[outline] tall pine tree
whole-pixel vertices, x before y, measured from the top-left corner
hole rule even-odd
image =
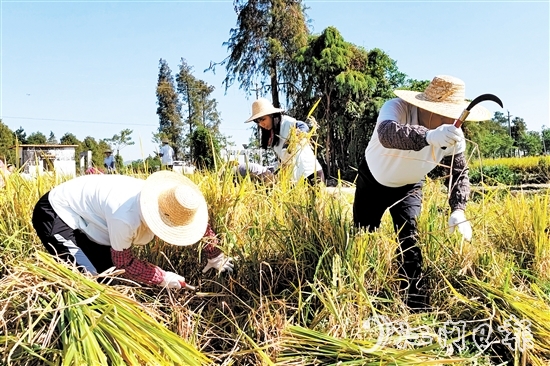
[[[224,81],[226,89],[238,80],[241,88],[245,90],[250,94],[258,82],[263,85],[267,82],[271,93],[272,102],[275,107],[280,107],[279,90],[283,91],[287,96],[294,93],[295,79],[296,74],[293,68],[292,59],[297,50],[306,45],[309,32],[306,19],[305,10],[301,0],[234,0],[234,7],[237,14],[237,27],[230,30],[230,39],[225,44],[230,52],[230,56],[221,63],[226,65],[227,76]]]
[[[168,138],[174,150],[177,159],[182,146],[182,132],[181,109],[181,103],[178,97],[174,83],[174,79],[170,68],[165,60],[160,59],[159,64],[159,72],[156,92],[157,98],[157,114],[159,117],[159,132],[158,136],[162,138]]]
[[[226,143],[226,138],[220,133],[219,128],[221,121],[219,112],[217,110],[217,101],[210,96],[215,88],[204,81],[196,78],[193,74],[193,68],[187,64],[186,60],[183,57],[179,66],[179,72],[176,77],[178,93],[181,95],[182,104],[182,108],[186,111],[184,123],[189,128],[187,136],[185,140],[185,146],[189,148],[189,154],[188,158],[192,161],[197,161],[198,154],[205,150],[212,150],[210,146],[224,146]],[[212,144],[208,140],[208,145],[199,148],[198,145],[206,140],[202,131],[196,135],[197,129],[207,129],[209,132],[208,136],[216,142]],[[218,151],[214,151],[209,154],[214,154]]]

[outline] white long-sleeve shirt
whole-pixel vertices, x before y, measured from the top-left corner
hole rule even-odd
[[[174,161],[173,159],[174,157],[174,151],[172,147],[168,144],[164,144],[161,146],[160,153],[162,154],[161,159],[161,163],[164,165],[173,165]]]
[[[118,251],[130,248],[132,244],[143,245],[148,243],[153,239],[154,235],[142,220],[139,201],[140,193],[145,180],[122,175],[86,175],[65,182],[53,188],[49,194],[49,201],[53,209],[66,224],[73,229],[80,229],[92,240],[100,244],[109,246]]]
[[[366,161],[373,176],[379,183],[388,187],[398,187],[419,182],[432,170],[439,164],[444,157],[465,152],[466,144],[464,140],[452,147],[446,149],[438,148],[428,145],[418,151],[387,148],[380,143],[377,130],[380,123],[387,120],[395,121],[403,125],[418,125],[418,108],[399,98],[388,100],[381,108],[373,134],[365,152]]]

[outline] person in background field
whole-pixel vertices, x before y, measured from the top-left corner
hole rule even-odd
[[[105,150],[104,166],[106,169],[107,174],[115,173],[116,169],[115,168],[115,160],[111,150]]]
[[[264,166],[257,163],[250,162],[246,163],[240,163],[235,167],[233,173],[242,178],[248,175],[254,180],[265,184],[269,186],[276,182],[275,167],[271,166]]]
[[[5,178],[11,174],[11,173],[7,168],[5,165],[4,161],[1,159],[0,160],[0,188],[3,188],[5,184],[4,179]]]
[[[354,224],[372,231],[378,228],[385,210],[389,209],[400,244],[398,251],[399,273],[406,303],[412,309],[426,306],[427,299],[421,288],[423,284],[421,280],[422,260],[421,249],[417,246],[418,234],[417,223],[422,203],[422,187],[426,174],[438,166],[450,170],[446,181],[451,180],[449,203],[452,212],[448,223],[451,233],[456,228],[465,240],[471,240],[472,232],[471,226],[465,215],[465,210],[470,191],[467,160],[465,154],[466,145],[462,129],[453,126],[454,119],[459,117],[468,104],[465,98],[465,83],[456,77],[442,75],[434,78],[423,93],[399,89],[393,92],[400,98],[390,99],[381,108],[374,131],[365,152],[365,157],[359,167],[353,209]],[[475,106],[468,117],[467,121],[481,121],[491,119],[491,112],[480,106]]]
[[[112,267],[125,270],[124,277],[145,284],[179,289],[185,286],[185,278],[173,272],[165,271],[157,266],[135,258],[131,250],[133,246],[148,244],[155,236],[172,245],[183,246],[194,244],[204,237],[207,241],[204,251],[208,260],[203,273],[213,268],[221,272],[233,272],[232,258],[226,257],[219,247],[217,238],[208,223],[208,211],[205,199],[198,187],[186,177],[171,171],[160,171],[151,175],[145,180],[122,175],[85,175],[60,184],[44,195],[34,207],[32,223],[41,241],[51,255],[76,264],[85,271],[95,275]]]
[[[307,138],[300,138],[293,151],[288,151],[289,145],[289,139],[291,135],[292,129],[296,129],[298,136],[305,134],[309,132],[309,128],[306,123],[295,119],[282,113],[284,109],[276,108],[266,98],[260,98],[252,103],[252,114],[244,123],[255,121],[261,129],[261,146],[264,150],[271,147],[280,161],[280,166],[290,166],[292,170],[292,180],[297,181],[301,178],[305,178],[312,185],[325,181],[324,173]],[[263,180],[272,180],[273,173],[269,167],[265,167],[252,163],[247,164],[239,164],[238,171],[240,175],[248,174],[258,177]]]
[[[13,173],[15,170],[15,166],[12,164],[8,164],[6,167],[6,168],[9,173]]]
[[[162,139],[162,144],[159,155],[161,158],[161,164],[167,167],[167,169],[168,169],[172,170],[174,162],[174,152],[173,148],[169,145],[169,141],[166,137]]]

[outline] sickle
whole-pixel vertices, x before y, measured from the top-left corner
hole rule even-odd
[[[498,104],[499,104],[501,108],[503,108],[503,104],[501,100],[496,95],[490,94],[482,94],[471,101],[467,107],[462,113],[458,119],[454,121],[453,125],[458,128],[460,128],[462,124],[468,116],[472,108],[476,105],[483,101],[493,101]]]

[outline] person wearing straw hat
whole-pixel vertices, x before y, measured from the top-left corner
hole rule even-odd
[[[172,170],[174,162],[174,151],[172,147],[170,146],[168,138],[163,138],[162,141],[162,145],[160,149],[159,155],[161,158],[161,164],[165,166],[167,167],[165,168]]]
[[[104,165],[105,169],[106,167],[106,172],[109,174],[115,173],[116,169],[115,168],[115,162],[114,157],[111,150],[106,150],[105,152]]]
[[[424,92],[401,90],[394,91],[398,98],[387,101],[381,108],[373,134],[366,149],[364,158],[359,167],[353,209],[354,225],[373,231],[379,227],[385,210],[389,209],[400,244],[398,255],[400,282],[407,304],[412,308],[425,306],[426,297],[421,290],[422,253],[417,244],[418,237],[417,220],[421,210],[423,181],[426,175],[438,166],[449,170],[447,181],[450,188],[449,203],[452,211],[448,222],[451,233],[456,229],[467,241],[471,240],[472,232],[471,226],[465,215],[465,209],[470,191],[467,160],[465,154],[466,145],[463,131],[453,125],[454,119],[458,118],[467,105],[464,82],[456,77],[441,75],[433,78]],[[480,105],[473,107],[467,121],[481,121],[491,119],[491,113]]]
[[[95,275],[113,267],[125,270],[124,277],[148,285],[156,285],[172,288],[180,288],[186,286],[184,277],[134,257],[131,250],[133,246],[147,244],[156,236],[167,243],[179,246],[186,246],[196,243],[204,237],[208,243],[204,249],[208,262],[202,273],[214,268],[220,272],[233,272],[232,258],[227,257],[217,246],[217,238],[208,223],[208,211],[205,199],[198,187],[185,176],[171,171],[160,171],[151,175],[145,180],[122,175],[85,175],[60,184],[44,195],[38,202],[33,211],[32,222],[39,238],[50,254],[78,265],[82,270]]]
[[[324,174],[321,166],[317,159],[313,150],[307,139],[301,139],[297,143],[292,152],[289,152],[289,142],[293,128],[299,134],[305,134],[309,132],[309,127],[303,122],[283,114],[283,109],[275,108],[270,101],[264,98],[259,98],[252,103],[252,114],[244,123],[254,122],[257,123],[261,130],[261,146],[264,150],[271,147],[280,161],[281,166],[290,166],[292,170],[292,180],[297,181],[301,178],[305,178],[310,184],[314,184],[325,181]],[[257,175],[263,180],[272,178],[268,167],[263,167],[252,164],[241,164],[238,169],[241,175],[245,171],[252,175]]]

